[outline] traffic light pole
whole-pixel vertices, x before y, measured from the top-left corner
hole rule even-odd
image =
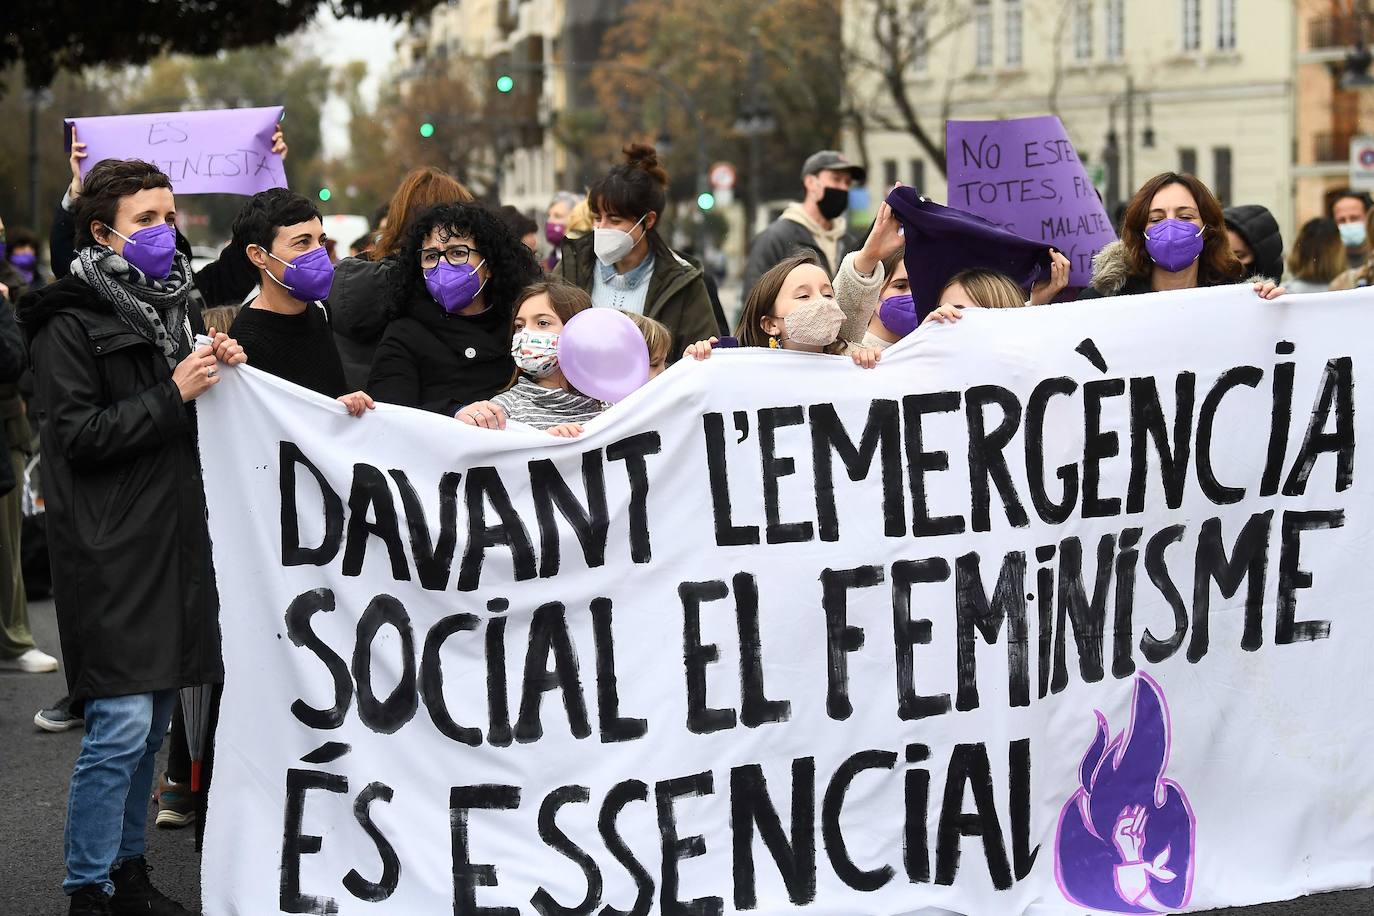
[[[709,189],[707,146],[705,122],[693,98],[685,88],[659,71],[643,67],[611,61],[584,62],[568,61],[555,65],[574,72],[589,72],[602,67],[653,79],[663,88],[672,94],[694,125],[696,130],[695,170],[696,174],[696,194],[700,195]],[[695,235],[696,255],[704,262],[706,250],[706,225],[704,215],[699,213]],[[543,73],[546,67],[543,63],[522,62],[508,64],[504,69],[512,71]]]

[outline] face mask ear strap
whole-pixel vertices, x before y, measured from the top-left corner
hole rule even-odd
[[[126,242],[126,244],[132,244],[137,245],[138,243],[130,238],[120,233],[111,226],[101,222],[102,227],[108,232],[120,238]],[[108,242],[104,243],[108,245]]]

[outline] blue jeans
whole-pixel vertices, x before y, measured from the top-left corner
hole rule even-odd
[[[155,759],[179,696],[176,689],[152,693],[91,699],[85,702],[85,734],[71,781],[65,836],[66,879],[63,888],[68,895],[87,885],[101,885],[108,896],[115,892],[109,873],[120,862],[143,855],[146,847],[146,826],[155,770]]]

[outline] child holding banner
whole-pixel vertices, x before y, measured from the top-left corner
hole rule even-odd
[[[560,437],[571,438],[581,434],[583,424],[604,411],[601,402],[578,391],[567,381],[559,363],[559,341],[565,324],[575,315],[592,307],[591,298],[586,292],[563,281],[539,281],[527,287],[518,298],[512,328],[512,355],[517,369],[508,387],[491,399],[466,405],[455,416],[464,424],[502,429],[508,419]]]
[[[814,353],[847,354],[859,365],[871,369],[877,362],[877,352],[866,348],[849,349],[839,337],[847,315],[838,302],[831,281],[814,252],[806,252],[785,259],[763,274],[749,294],[733,338],[711,338],[693,343],[683,354],[699,361],[709,358],[714,347],[764,347]]]

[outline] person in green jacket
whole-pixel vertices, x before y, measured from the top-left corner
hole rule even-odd
[[[686,343],[720,334],[700,266],[671,250],[656,230],[657,224],[666,204],[667,175],[651,146],[632,144],[624,149],[626,162],[613,168],[590,188],[588,198],[595,223],[593,234],[565,242],[554,274],[590,293],[595,307],[609,307],[654,319],[668,327],[676,342],[669,352],[677,354]]]

